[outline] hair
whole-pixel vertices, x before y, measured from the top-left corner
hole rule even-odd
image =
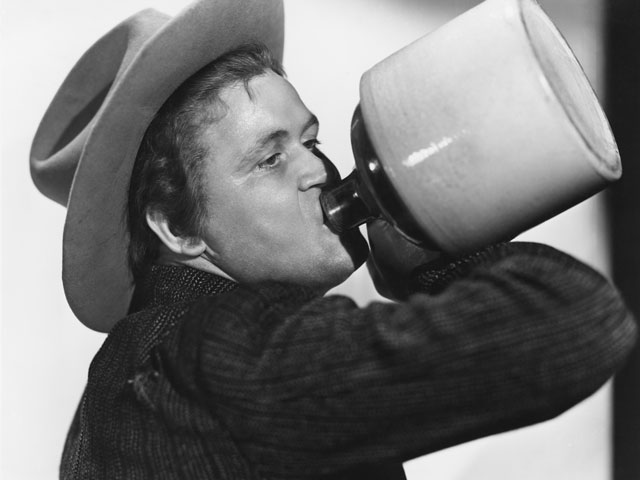
[[[250,80],[270,70],[281,76],[285,75],[283,68],[264,45],[257,43],[250,43],[231,50],[207,65],[187,79],[166,101],[157,113],[146,130],[136,157],[130,182],[126,216],[126,221],[130,238],[128,253],[129,265],[135,281],[139,280],[157,259],[161,242],[145,221],[147,212],[153,211],[165,216],[173,234],[180,236],[199,236],[202,232],[202,225],[206,212],[206,197],[201,173],[203,160],[209,153],[199,140],[203,129],[216,121],[214,104],[228,108],[220,98],[220,93],[224,88],[241,83],[251,97],[249,86]]]

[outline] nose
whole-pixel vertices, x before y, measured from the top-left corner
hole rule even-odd
[[[336,183],[340,178],[339,172],[333,163],[318,149],[314,148],[313,150],[305,150],[304,168],[299,180],[299,186],[300,190],[304,191],[314,187],[322,187]]]

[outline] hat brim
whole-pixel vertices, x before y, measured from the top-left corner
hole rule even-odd
[[[170,20],[142,46],[124,73],[116,80],[95,118],[95,122],[87,138],[71,187],[63,241],[63,284],[68,301],[74,313],[87,327],[107,333],[116,322],[127,314],[133,290],[133,281],[127,259],[128,238],[125,215],[130,177],[139,146],[147,128],[157,111],[176,88],[191,75],[229,50],[251,41],[263,42],[277,59],[281,60],[284,40],[284,14],[281,0],[201,0],[192,4]]]

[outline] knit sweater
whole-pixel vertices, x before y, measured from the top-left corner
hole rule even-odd
[[[63,479],[352,479],[403,479],[401,462],[459,443],[552,418],[596,391],[619,367],[635,341],[635,324],[616,291],[601,275],[563,253],[539,244],[503,244],[436,270],[420,268],[414,280],[416,292],[403,303],[373,302],[362,309],[343,295],[320,296],[305,287],[272,282],[245,286],[189,267],[155,266],[137,289],[132,313],[118,323],[112,330],[90,366],[87,386],[67,439],[60,468]]]

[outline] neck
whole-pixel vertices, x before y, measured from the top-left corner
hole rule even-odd
[[[164,248],[160,253],[157,263],[163,265],[186,266],[217,275],[224,278],[228,279],[237,283],[237,281],[213,263],[203,255],[194,257],[176,254]]]

